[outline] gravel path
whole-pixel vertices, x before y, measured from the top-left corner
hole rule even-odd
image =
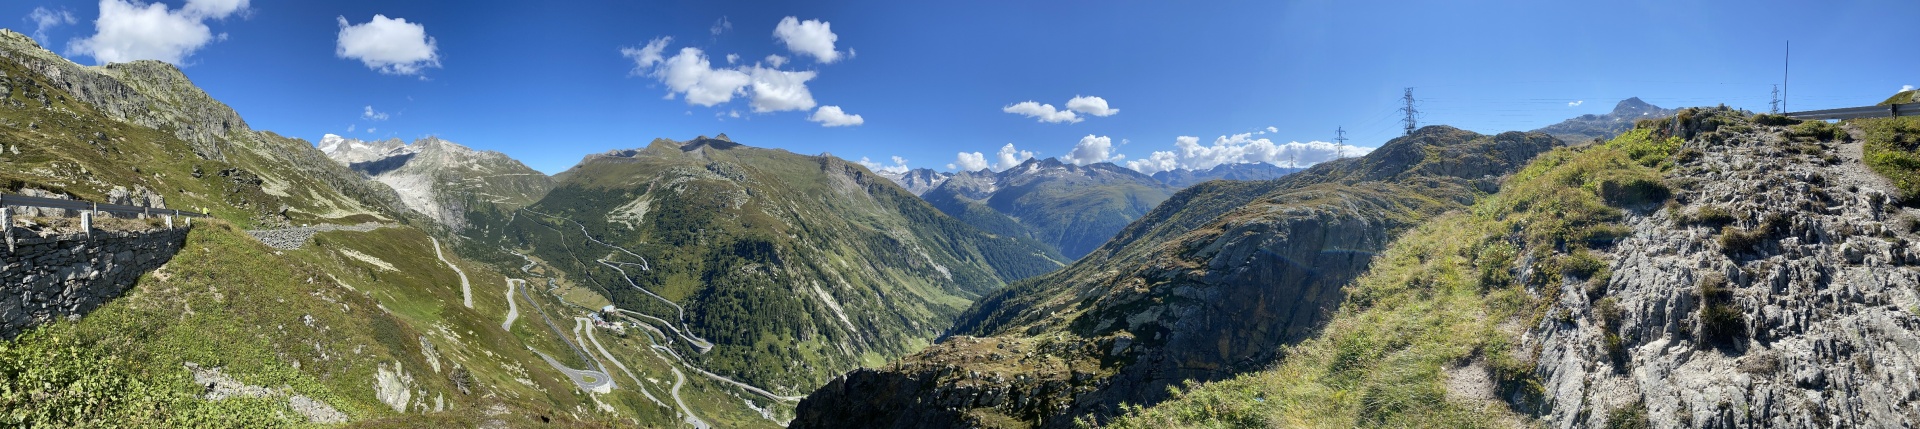
[[[468,308],[474,308],[470,284],[467,277],[461,269],[453,264],[444,257],[437,239],[430,237],[430,239],[433,243],[437,258],[458,274],[461,281],[464,305]]]
[[[365,232],[391,226],[386,224],[372,223],[365,223],[357,225],[344,225],[328,224],[281,229],[261,230],[250,230],[246,232],[268,246],[284,250],[293,250],[301,248],[315,233],[331,231],[348,231]]]

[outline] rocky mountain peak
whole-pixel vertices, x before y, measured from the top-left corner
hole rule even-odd
[[[1632,128],[1635,121],[1670,116],[1676,113],[1676,110],[1661,108],[1634,97],[1619,101],[1610,113],[1603,115],[1588,114],[1566,120],[1559,123],[1535,130],[1547,133],[1564,141],[1573,142],[1589,141],[1595,139],[1609,139]]]
[[[1619,102],[1610,114],[1616,116],[1644,116],[1656,113],[1664,112],[1666,110],[1645,102],[1637,97],[1632,97]]]

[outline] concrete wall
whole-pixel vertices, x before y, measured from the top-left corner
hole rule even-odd
[[[11,339],[29,328],[64,317],[78,318],[110,300],[118,297],[144,274],[166,263],[184,244],[189,228],[177,228],[138,232],[94,231],[90,234],[76,234],[41,236],[15,229],[13,251],[0,245],[0,339]]]

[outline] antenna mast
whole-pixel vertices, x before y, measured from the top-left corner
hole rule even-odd
[[[1417,127],[1417,115],[1419,113],[1415,107],[1415,100],[1412,93],[1413,87],[1407,87],[1404,91],[1403,100],[1406,106],[1400,109],[1406,115],[1403,121],[1406,135],[1411,135]]]
[[[1781,107],[1784,111],[1786,104],[1784,95],[1785,93],[1784,89],[1790,75],[1790,39],[1786,43],[1785,59],[1783,61],[1783,75]]]

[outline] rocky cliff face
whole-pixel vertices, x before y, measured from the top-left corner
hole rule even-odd
[[[980,171],[956,173],[921,197],[942,211],[970,224],[997,234],[1034,239],[1052,246],[1067,258],[1078,258],[1103,244],[1118,231],[1172,194],[1174,189],[1143,174],[1109,163],[1099,163],[1082,166],[1069,164],[1050,158],[1030,160],[1001,172]]]
[[[1559,143],[1547,135],[1514,133],[1486,136],[1445,127],[1430,127],[1386,145],[1366,157],[1329,163],[1270,182],[1213,182],[1182,191],[1119,233],[1112,241],[1064,270],[1016,285],[980,301],[961,316],[947,341],[883,368],[857,371],[834,380],[801,403],[794,427],[870,426],[875,427],[974,426],[1071,426],[1076,418],[1101,419],[1116,412],[1119,404],[1151,404],[1166,397],[1166,388],[1188,381],[1215,380],[1266,366],[1280,347],[1310,335],[1342,297],[1341,286],[1365,270],[1372,256],[1401,231],[1436,213],[1461,207],[1525,161]]]
[[[332,160],[393,189],[407,207],[456,230],[465,229],[468,221],[466,214],[473,204],[495,204],[509,210],[530,204],[546,194],[553,184],[548,177],[501,153],[493,151],[479,151],[430,136],[408,145],[397,139],[368,142],[327,134],[317,147]]]
[[[1913,375],[1920,361],[1920,273],[1920,236],[1914,233],[1920,211],[1893,203],[1894,187],[1861,165],[1861,144],[1849,135],[1829,142],[1795,134],[1789,128],[1752,124],[1733,112],[1702,112],[1686,125],[1693,138],[1685,144],[1667,181],[1678,185],[1671,204],[1654,213],[1629,216],[1624,223],[1633,231],[1607,255],[1612,274],[1597,293],[1585,285],[1570,285],[1556,306],[1577,316],[1563,322],[1543,321],[1518,340],[1535,351],[1545,393],[1553,399],[1541,416],[1552,427],[1580,427],[1590,411],[1642,406],[1653,426],[1732,427],[1904,427],[1920,423],[1920,380]]]
[[[234,111],[197,88],[175,66],[162,62],[145,60],[94,67],[81,66],[42,48],[28,36],[8,30],[0,30],[0,56],[47,77],[62,90],[112,118],[152,128],[171,127],[177,137],[191,143],[195,154],[207,159],[224,160],[228,139],[239,138],[252,132]]]

